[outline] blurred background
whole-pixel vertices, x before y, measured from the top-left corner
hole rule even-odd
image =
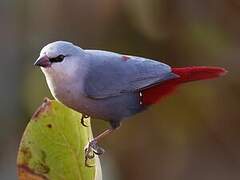
[[[218,65],[228,69],[228,75],[218,79],[187,84],[179,89],[176,93],[151,108],[147,111],[136,116],[122,125],[121,129],[104,140],[101,145],[108,151],[101,158],[104,180],[143,180],[147,179],[176,180],[198,180],[207,179],[230,180],[240,179],[240,83],[239,71],[240,63],[240,2],[236,0],[110,0],[74,0],[44,0],[40,1],[34,0],[17,1],[13,0],[0,0],[0,52],[1,56],[0,67],[0,94],[1,98],[0,119],[0,179],[17,179],[15,163],[18,145],[24,130],[32,114],[41,102],[45,96],[51,97],[42,74],[39,69],[34,67],[33,63],[38,56],[41,48],[48,43],[57,40],[65,40],[70,41],[84,48],[101,49],[152,58],[176,66],[207,65]],[[108,126],[104,121],[92,121],[95,135]]]

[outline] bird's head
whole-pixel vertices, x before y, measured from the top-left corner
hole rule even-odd
[[[77,46],[69,42],[63,41],[58,41],[51,43],[42,48],[41,52],[39,57],[34,64],[36,66],[40,66],[42,71],[43,71],[46,76],[51,76],[55,75],[68,76],[72,74],[77,68],[78,62],[84,55],[84,50]]]

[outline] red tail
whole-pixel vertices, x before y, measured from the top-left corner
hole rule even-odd
[[[143,93],[143,98],[142,100],[144,105],[150,105],[160,101],[162,97],[163,97],[169,94],[175,90],[178,85],[186,82],[199,80],[215,78],[225,74],[227,72],[224,68],[216,67],[208,67],[202,66],[198,67],[192,67],[176,68],[172,68],[172,72],[180,76],[178,78],[166,81],[158,85],[151,87],[147,89],[143,90],[142,95]]]

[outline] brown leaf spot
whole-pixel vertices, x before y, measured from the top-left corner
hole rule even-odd
[[[37,162],[34,166],[34,168],[36,171],[37,172],[41,174],[45,174],[49,173],[50,169],[45,163],[41,162]]]
[[[21,150],[22,156],[23,158],[22,163],[24,164],[28,164],[28,163],[32,157],[32,154],[29,147],[22,147]]]
[[[47,124],[48,129],[49,128],[52,128],[52,124]]]
[[[38,108],[33,115],[32,118],[37,120],[38,117],[41,117],[39,116],[48,110],[50,105],[51,105],[51,100],[47,98],[44,98],[44,100],[41,106],[39,107]]]
[[[36,173],[31,169],[27,166],[25,165],[18,165],[18,179],[21,180],[47,180],[49,179],[45,176],[41,174]]]

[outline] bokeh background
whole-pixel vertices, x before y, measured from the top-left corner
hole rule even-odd
[[[229,72],[227,76],[218,79],[187,84],[178,90],[173,96],[169,97],[157,105],[125,122],[120,130],[104,140],[101,144],[108,152],[101,157],[104,180],[150,180],[200,180],[204,179],[233,180],[240,180],[240,76],[240,2],[236,0],[96,0],[65,0],[26,0],[22,1],[12,0],[0,0],[0,86],[1,105],[0,112],[0,179],[17,179],[15,163],[18,145],[22,134],[32,114],[45,96],[51,97],[42,74],[39,69],[34,67],[33,63],[38,56],[40,49],[48,43],[57,40],[67,40],[79,45],[83,48],[100,49],[147,57],[165,62],[173,66],[208,65],[217,65],[227,68]],[[92,120],[95,134],[107,127],[105,122]]]

